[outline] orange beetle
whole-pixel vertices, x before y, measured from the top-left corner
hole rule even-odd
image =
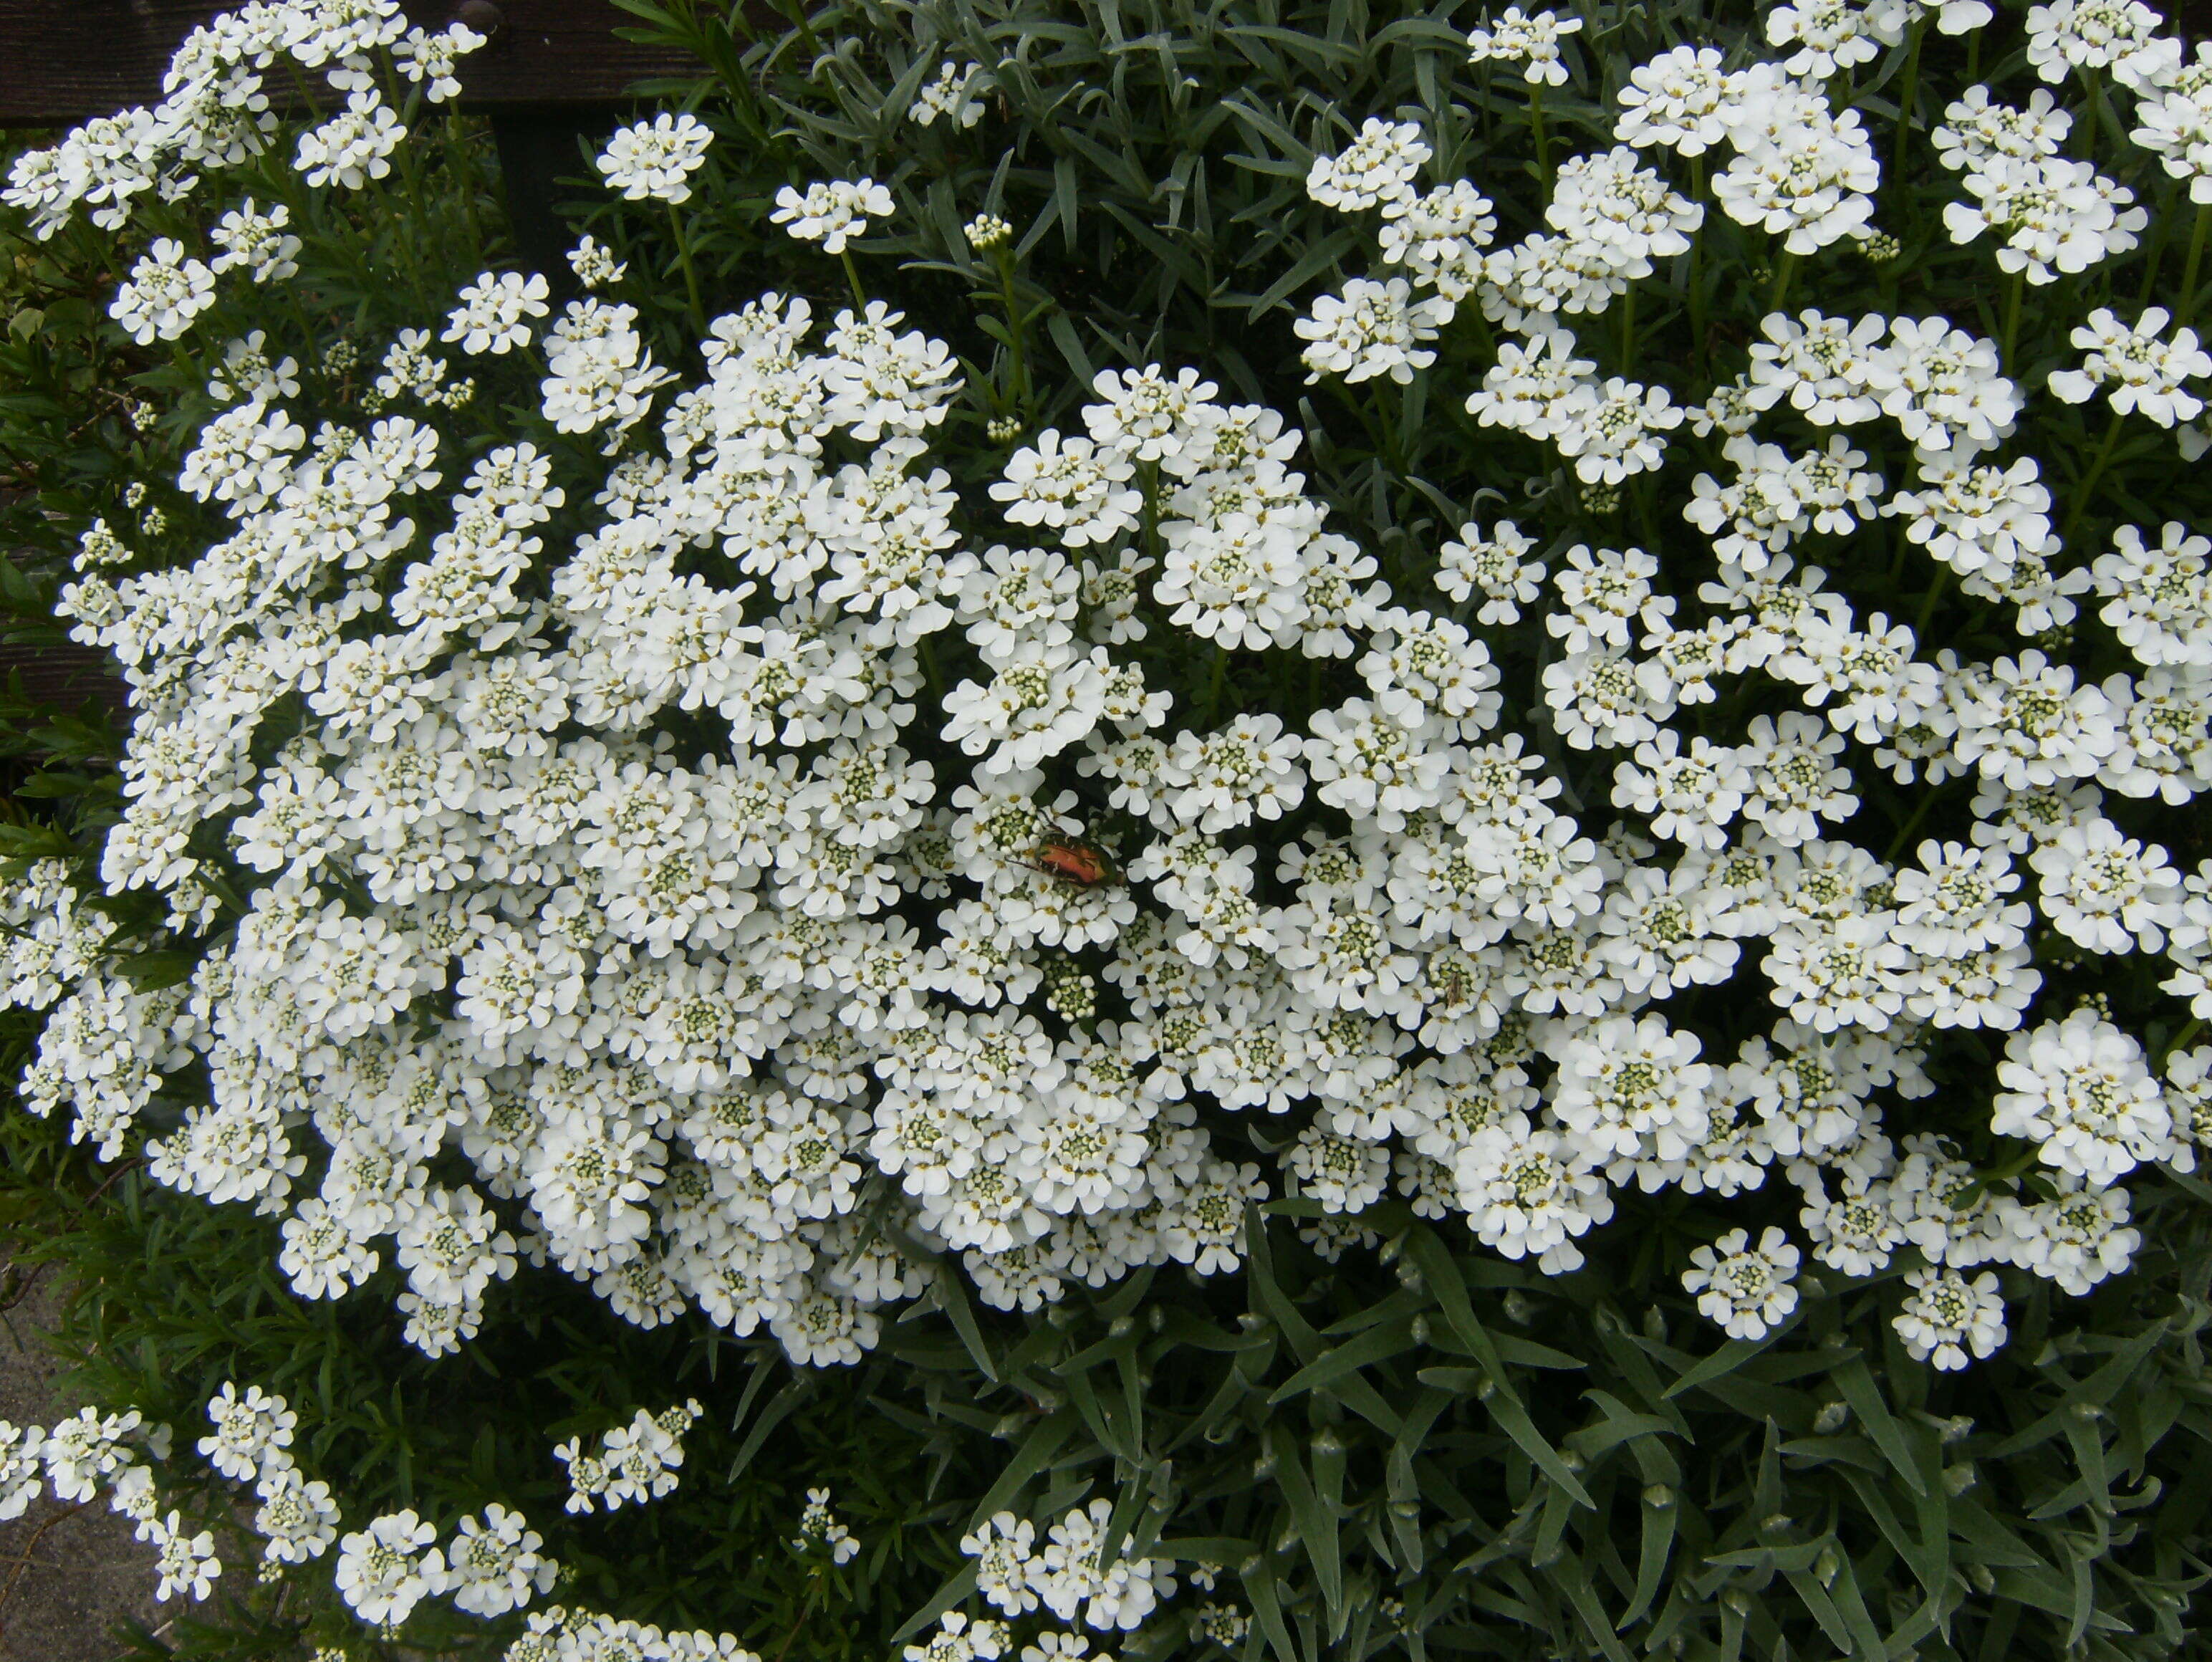
[[[1088,887],[1118,880],[1119,875],[1108,856],[1092,846],[1060,839],[1048,839],[1033,850],[1028,863],[1030,868],[1078,887]]]

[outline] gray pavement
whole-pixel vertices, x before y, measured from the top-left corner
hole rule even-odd
[[[99,1501],[78,1510],[43,1497],[17,1520],[0,1524],[0,1662],[111,1662],[122,1650],[111,1636],[118,1623],[130,1616],[159,1628],[167,1610],[154,1603],[153,1551],[132,1537],[130,1525]],[[49,1276],[0,1318],[0,1419],[48,1426],[79,1405],[58,1379],[62,1367],[40,1342],[44,1329],[54,1320],[57,1303]]]

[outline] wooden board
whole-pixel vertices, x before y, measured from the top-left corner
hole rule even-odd
[[[0,126],[67,126],[131,106],[159,102],[161,78],[176,46],[194,27],[236,5],[199,0],[0,0]],[[615,38],[612,30],[640,21],[605,0],[495,0],[502,26],[490,45],[462,61],[465,107],[506,108],[613,103],[641,78],[699,73],[698,60]],[[449,0],[403,0],[407,15],[425,27],[441,27],[462,9]],[[473,26],[482,14],[478,0],[467,15]]]
[[[33,647],[19,642],[0,640],[0,690],[9,690],[17,677],[28,700],[73,712],[90,698],[118,717],[125,713],[128,691],[112,659],[106,651],[70,643]]]

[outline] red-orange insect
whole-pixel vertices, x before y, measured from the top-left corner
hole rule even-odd
[[[1108,856],[1093,846],[1058,839],[1048,839],[1033,850],[1028,863],[1032,868],[1077,887],[1089,887],[1119,880],[1119,874]]]

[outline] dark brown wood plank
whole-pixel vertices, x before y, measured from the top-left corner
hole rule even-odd
[[[93,698],[118,717],[126,710],[127,689],[112,657],[104,650],[65,642],[35,646],[0,639],[0,691],[8,690],[18,677],[25,695],[34,703],[59,706],[72,711]]]
[[[202,0],[0,0],[0,126],[67,126],[131,106],[158,102],[162,76],[177,44],[196,26],[236,5]],[[617,103],[641,78],[697,74],[698,60],[616,38],[613,29],[638,23],[606,0],[495,0],[503,24],[490,45],[462,62],[464,107],[523,108]],[[425,27],[441,27],[461,9],[450,0],[406,0],[406,15]],[[483,0],[477,0],[469,15],[477,23]]]

